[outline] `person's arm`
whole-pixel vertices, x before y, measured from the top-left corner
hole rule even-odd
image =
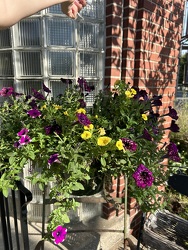
[[[76,18],[78,12],[86,5],[86,1],[84,0],[0,0],[0,28],[5,28],[9,27],[13,25],[22,19],[26,17],[34,14],[43,9],[47,8],[56,4],[60,4],[61,2],[62,10],[65,14],[66,14],[71,18]]]

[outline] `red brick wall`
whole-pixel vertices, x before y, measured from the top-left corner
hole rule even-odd
[[[165,113],[169,105],[173,106],[177,78],[178,64],[178,60],[183,19],[184,0],[106,0],[106,41],[105,84],[110,84],[112,88],[115,80],[122,79],[132,84],[140,87],[146,89],[151,96],[155,94],[162,94],[163,105],[160,112]],[[130,222],[136,226],[140,217],[138,213],[135,201],[130,200],[131,202],[128,210],[130,214]],[[114,193],[118,194],[119,186],[122,191],[122,180],[116,180],[114,187]],[[110,217],[111,213],[108,213],[108,207],[104,207],[105,213],[105,217]],[[135,214],[139,217],[134,222]],[[167,121],[166,127],[170,126]],[[166,137],[168,140],[168,133]],[[109,211],[113,210],[111,207]]]

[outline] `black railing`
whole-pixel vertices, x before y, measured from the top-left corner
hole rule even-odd
[[[21,182],[22,181],[17,181],[16,183],[18,190],[18,191],[11,190],[11,192],[8,198],[4,197],[1,191],[0,194],[0,207],[1,223],[3,240],[4,248],[6,250],[12,250],[13,248],[19,250],[29,250],[29,239],[28,235],[27,214],[27,205],[32,199],[32,194],[29,190],[25,188]]]

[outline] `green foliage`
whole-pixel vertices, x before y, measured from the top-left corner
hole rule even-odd
[[[38,184],[41,190],[51,181],[53,184],[49,194],[50,198],[57,201],[57,207],[50,216],[48,227],[49,233],[58,226],[69,222],[68,213],[69,209],[75,209],[78,204],[74,199],[70,199],[71,195],[88,187],[96,188],[102,180],[127,174],[129,186],[129,195],[137,199],[143,211],[153,211],[161,206],[160,198],[164,195],[158,190],[158,186],[165,184],[172,169],[164,170],[163,161],[168,155],[168,149],[161,143],[164,133],[162,126],[165,119],[154,112],[155,108],[160,101],[161,97],[155,97],[149,98],[146,91],[132,88],[123,81],[117,81],[113,92],[106,90],[99,93],[92,109],[88,110],[84,107],[83,92],[86,83],[85,79],[79,79],[79,86],[68,87],[63,94],[56,98],[49,98],[50,90],[44,86],[42,91],[34,91],[32,96],[19,95],[9,88],[0,90],[1,95],[8,98],[0,108],[0,118],[1,122],[0,133],[0,171],[2,175],[0,179],[0,189],[6,197],[9,189],[15,188],[15,181],[19,179],[26,164],[31,163],[30,173],[27,178],[34,184]],[[138,177],[133,178],[140,165],[145,167],[145,171],[141,171]],[[43,95],[46,90],[46,96]]]

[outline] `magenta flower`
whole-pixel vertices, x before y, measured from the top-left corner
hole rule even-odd
[[[171,142],[170,143],[167,147],[168,152],[166,156],[168,158],[173,161],[178,162],[181,160],[178,154],[178,149],[175,143]]]
[[[13,94],[14,92],[14,91],[13,87],[3,87],[1,91],[0,89],[0,96],[7,97]]]
[[[29,102],[29,104],[32,108],[33,109],[37,109],[37,105],[35,100],[31,100],[33,101]]]
[[[23,137],[22,135],[19,141],[20,145],[25,145],[31,142],[31,138],[27,135],[23,135]]]
[[[85,114],[81,113],[77,113],[77,116],[79,123],[85,126],[89,126],[91,123],[91,122]]]
[[[123,143],[124,148],[127,150],[132,151],[136,151],[137,147],[137,144],[133,141],[129,139],[125,138],[121,138],[121,140]]]
[[[54,243],[57,244],[58,244],[64,241],[66,237],[67,232],[67,228],[65,228],[60,225],[58,226],[57,227],[52,233],[53,238],[54,236]]]
[[[36,118],[41,116],[41,112],[39,110],[35,109],[32,109],[28,111],[27,114],[32,118]]]
[[[50,165],[54,163],[54,162],[59,163],[61,163],[58,158],[59,156],[60,155],[56,153],[56,154],[51,155],[48,161],[48,165],[49,163]]]
[[[20,130],[17,134],[18,136],[22,136],[27,134],[29,131],[27,128],[24,128]]]
[[[142,164],[140,164],[137,168],[135,172],[133,173],[133,177],[135,180],[137,186],[141,188],[144,188],[152,186],[152,184],[154,180],[154,178],[152,172]]]

